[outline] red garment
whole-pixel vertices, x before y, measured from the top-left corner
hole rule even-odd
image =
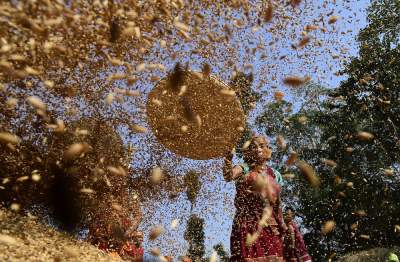
[[[267,172],[260,174],[253,172],[243,176],[236,182],[236,191],[235,202],[236,212],[232,227],[231,238],[230,237],[232,255],[230,259],[231,262],[264,261],[264,262],[273,261],[283,261],[283,244],[282,240],[283,224],[282,214],[279,202],[280,187],[275,181],[272,169],[267,168]],[[256,177],[262,175],[270,184],[271,195],[275,196],[277,200],[275,204],[271,203],[268,199],[253,191],[253,187]],[[258,225],[263,213],[263,209],[267,206],[273,206],[272,210],[272,214],[268,222],[268,226],[260,228]],[[246,246],[246,239],[248,234],[253,234],[259,231],[259,236],[250,246]]]
[[[88,242],[96,246],[100,249],[107,252],[111,252],[113,251],[118,252],[122,248],[123,242],[119,239],[115,237],[113,232],[114,228],[119,230],[125,232],[130,228],[131,222],[128,217],[123,218],[119,218],[120,222],[114,219],[118,222],[110,223],[104,215],[99,213],[96,217],[93,218],[93,222],[89,228],[88,238]]]
[[[287,234],[285,236],[285,258],[287,262],[311,262],[311,258],[308,253],[307,249],[301,234],[297,227],[293,221],[292,221],[287,224],[288,228]]]
[[[123,258],[127,260],[137,262],[141,262],[143,261],[143,257],[144,251],[142,247],[138,247],[133,243],[129,241],[127,241],[123,247],[122,251],[121,252]]]

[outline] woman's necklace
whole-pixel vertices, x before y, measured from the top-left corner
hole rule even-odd
[[[257,172],[261,174],[264,173],[265,169],[266,169],[265,165],[260,165],[262,166],[257,166],[255,169]]]

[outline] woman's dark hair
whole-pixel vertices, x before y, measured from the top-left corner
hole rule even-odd
[[[289,206],[287,208],[286,206],[285,212],[290,211],[294,213],[295,213],[295,209],[293,207]]]

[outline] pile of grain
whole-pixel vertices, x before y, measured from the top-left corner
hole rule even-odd
[[[340,262],[384,262],[388,261],[388,257],[391,252],[395,253],[398,256],[400,256],[400,250],[399,246],[394,248],[375,248],[358,252],[354,252],[346,255],[337,260]]]
[[[97,261],[120,261],[122,260],[113,258],[90,244],[75,239],[66,233],[60,232],[50,227],[39,222],[35,217],[29,216],[24,216],[13,213],[0,208],[0,261]]]

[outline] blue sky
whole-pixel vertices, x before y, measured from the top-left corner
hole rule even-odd
[[[365,9],[370,2],[365,0],[353,1],[313,1],[309,0],[303,2],[299,8],[287,11],[291,18],[282,22],[281,28],[277,29],[275,33],[266,31],[274,26],[275,21],[270,24],[263,24],[262,28],[253,33],[251,28],[235,30],[230,43],[236,52],[233,59],[238,68],[244,68],[245,64],[252,64],[255,78],[253,85],[254,89],[263,93],[263,101],[259,103],[249,118],[250,125],[265,104],[272,100],[273,91],[278,90],[282,91],[287,95],[286,99],[294,103],[301,103],[304,98],[298,96],[296,92],[285,87],[281,83],[283,76],[291,74],[304,76],[310,75],[313,81],[318,82],[328,87],[333,88],[337,86],[343,78],[333,75],[342,67],[342,61],[334,58],[335,54],[344,59],[357,55],[357,45],[355,38],[358,31],[366,25]],[[166,199],[159,201],[152,201],[142,206],[144,218],[140,227],[145,234],[151,227],[161,224],[166,228],[166,233],[155,241],[149,241],[145,239],[144,246],[147,251],[152,247],[159,247],[163,255],[173,255],[177,257],[185,254],[187,246],[183,236],[189,214],[194,213],[205,219],[206,249],[209,255],[213,245],[222,242],[229,251],[229,239],[234,210],[233,201],[235,192],[234,185],[223,181],[221,173],[222,160],[200,161],[184,160],[176,168],[182,175],[189,169],[195,168],[201,173],[203,185],[194,208],[190,211],[190,204],[185,195],[181,194],[173,201]],[[190,61],[191,68],[197,69],[201,67],[203,61],[207,61],[213,67],[213,74],[228,82],[233,68],[226,67],[223,62],[224,54],[230,47],[225,45],[217,46],[209,58],[190,54],[193,47],[191,43],[182,43],[175,46],[178,54],[175,61],[166,54],[157,55],[165,58],[163,64],[170,70],[176,61]],[[313,42],[301,50],[293,50],[290,44],[297,43],[304,26],[308,24],[313,24],[322,17],[328,32],[317,31],[310,33]],[[245,52],[246,47],[252,47],[256,45],[261,42],[267,53],[267,59],[261,59],[259,54],[252,55]],[[147,135],[131,142],[142,150],[147,149],[143,146],[150,137]],[[341,18],[333,25],[326,24],[328,18],[327,14],[332,11]],[[170,225],[173,219],[179,219],[179,225],[176,230],[171,230]],[[140,167],[141,154],[133,160],[134,166]],[[137,83],[146,89],[151,90],[151,83]],[[155,57],[149,56],[148,62],[152,62]],[[217,22],[221,24],[227,21],[221,20]],[[317,41],[322,41],[319,47]],[[142,123],[146,125],[145,118]]]

